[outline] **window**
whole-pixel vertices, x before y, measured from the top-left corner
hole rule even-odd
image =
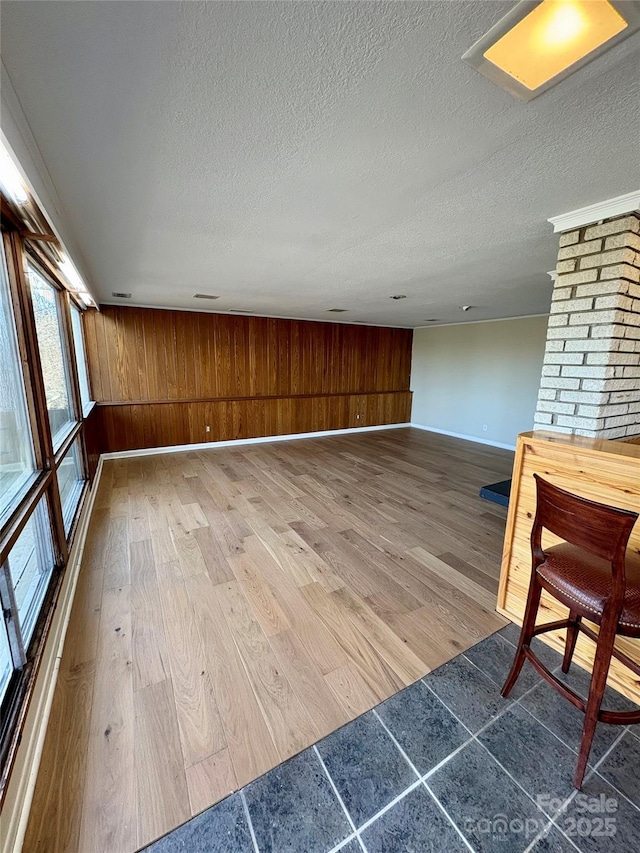
[[[27,649],[40,613],[42,603],[46,593],[54,566],[52,539],[46,498],[42,498],[8,555],[8,572],[12,587],[22,644]],[[4,607],[13,610],[15,606],[10,602],[3,602]]]
[[[11,653],[6,631],[4,620],[0,620],[0,706],[7,690],[13,671],[13,665]]]
[[[33,198],[24,190],[30,205],[14,204],[1,187],[2,213],[0,244],[0,805],[23,741],[25,713],[37,684],[37,675],[58,601],[87,478],[85,432],[89,427],[79,410],[89,414],[90,393],[82,334],[82,319],[74,298],[67,292],[72,262],[49,244],[55,237]],[[90,298],[79,288],[83,300]]]
[[[64,342],[57,291],[33,266],[29,265],[29,275],[39,350],[45,389],[47,406],[54,448],[57,449],[74,420],[69,385],[68,366],[64,348]]]
[[[84,479],[81,462],[81,449],[78,439],[75,440],[63,458],[58,468],[58,485],[62,504],[65,532],[69,533],[81,495],[84,483]]]
[[[23,381],[22,377],[4,251],[3,247],[0,262],[0,353],[2,367],[0,371],[0,517],[4,514],[22,493],[35,468],[32,443]]]
[[[86,412],[87,406],[91,401],[91,397],[88,379],[82,327],[81,312],[72,305],[71,313],[73,334],[80,394],[83,411]]]

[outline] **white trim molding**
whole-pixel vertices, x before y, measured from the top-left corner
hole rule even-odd
[[[122,299],[117,302],[108,299],[100,301],[99,307],[121,307],[138,308],[208,314],[217,314],[238,317],[250,317],[262,319],[275,319],[292,320],[304,322],[367,326],[377,328],[389,328],[410,330],[415,327],[408,325],[400,325],[366,320],[317,317],[303,317],[296,315],[269,314],[262,312],[230,310],[214,307],[208,308],[201,306],[176,306],[135,302],[131,302],[127,299]],[[328,309],[325,313],[329,313]]]
[[[66,635],[76,591],[87,531],[99,485],[103,465],[101,456],[91,489],[82,509],[59,597],[53,622],[46,643],[13,772],[10,778],[2,814],[2,830],[0,834],[0,847],[3,853],[15,853],[22,849],[52,706]]]
[[[425,325],[414,327],[413,331],[424,329],[431,329],[462,325],[481,324],[503,322],[519,320],[524,320],[541,317],[549,317],[549,312],[541,313],[523,315],[518,315],[510,317],[502,317],[483,319],[461,320],[453,322],[436,322]]]
[[[640,211],[640,189],[634,191],[549,218],[548,220],[554,227],[554,233],[569,231],[583,226],[588,225],[610,218]]]
[[[481,444],[511,451],[515,451],[516,446],[508,444],[497,442],[471,435],[463,434],[437,428],[416,423],[412,423],[408,425],[417,429],[451,437]]]
[[[107,453],[101,455],[101,459],[113,459],[162,454],[166,453],[179,452],[266,443],[358,433],[412,427],[413,423],[406,422],[400,423],[320,431],[295,434],[276,435],[243,439],[217,441],[145,448]]]

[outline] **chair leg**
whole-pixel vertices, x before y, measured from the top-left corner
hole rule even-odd
[[[565,649],[562,666],[562,672],[567,673],[569,670],[573,655],[579,630],[579,626],[582,618],[574,611],[570,611],[569,617],[570,623],[567,629]]]
[[[520,673],[525,660],[524,648],[529,645],[535,628],[535,623],[542,590],[537,578],[537,574],[534,568],[531,579],[523,623],[515,657],[510,671],[501,692],[502,697],[507,697],[515,684]]]
[[[589,693],[585,710],[585,717],[578,759],[573,779],[574,787],[579,789],[582,785],[603,698],[615,640],[619,613],[602,620],[597,644]]]

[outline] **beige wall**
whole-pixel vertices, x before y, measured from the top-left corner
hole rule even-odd
[[[411,383],[413,392],[412,423],[477,439],[513,446],[518,433],[532,429],[545,347],[547,324],[547,317],[533,317],[524,319],[506,320],[418,329],[414,331]]]

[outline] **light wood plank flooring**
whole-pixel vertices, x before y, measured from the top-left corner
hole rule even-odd
[[[89,853],[131,853],[419,678],[506,623],[494,611],[506,510],[479,500],[478,487],[510,475],[512,453],[410,429],[106,461],[90,527],[24,848],[30,851]]]

